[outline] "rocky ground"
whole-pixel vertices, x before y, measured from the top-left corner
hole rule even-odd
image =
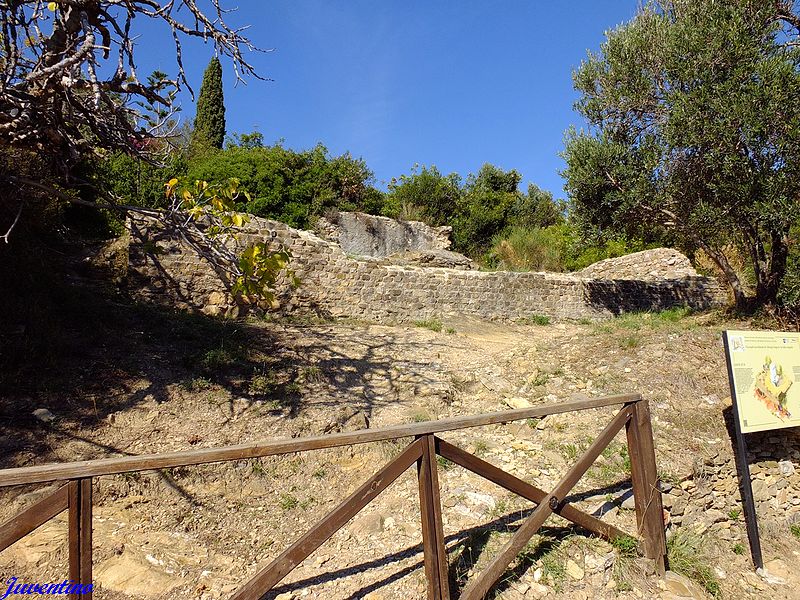
[[[499,598],[699,598],[711,594],[727,598],[800,598],[800,431],[790,430],[750,437],[751,457],[768,578],[752,573],[732,458],[729,394],[720,338],[721,329],[750,327],[713,314],[689,316],[679,312],[622,317],[606,323],[495,323],[461,319],[396,326],[349,322],[230,322],[163,312],[117,300],[91,310],[84,329],[71,331],[70,342],[40,364],[35,376],[23,366],[5,374],[0,421],[0,467],[227,445],[276,437],[293,437],[382,426],[633,391],[650,401],[674,570],[685,574],[657,580],[631,549],[585,536],[552,517],[492,594]],[[94,479],[94,573],[98,599],[225,598],[407,444],[408,439],[263,459]],[[363,599],[425,598],[416,476],[411,469],[292,573],[275,592],[279,598]],[[447,433],[441,437],[545,489],[550,489],[611,417],[612,408]],[[531,510],[531,504],[443,460],[439,472],[452,587],[455,591],[485,564]],[[573,492],[573,502],[628,531],[635,532],[624,435],[619,435]],[[64,514],[0,554],[0,575],[27,581],[61,581],[66,571]],[[6,520],[56,486],[3,489],[0,521]]]

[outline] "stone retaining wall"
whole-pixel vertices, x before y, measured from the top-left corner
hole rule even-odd
[[[292,268],[301,281],[300,288],[293,289],[284,281],[278,287],[278,310],[285,313],[313,313],[331,317],[350,317],[384,321],[405,321],[460,314],[489,318],[516,319],[541,314],[556,318],[602,318],[633,310],[659,310],[678,305],[704,310],[722,301],[719,286],[712,280],[696,276],[655,281],[592,279],[571,274],[540,273],[485,272],[433,267],[392,265],[370,257],[354,258],[347,255],[338,244],[321,239],[312,233],[293,229],[284,224],[254,217],[239,236],[239,245],[269,240],[273,247],[287,247],[293,255]],[[129,254],[129,280],[135,294],[144,299],[213,314],[235,314],[240,311],[227,291],[225,277],[176,237],[163,230],[149,228],[141,221],[130,221],[131,243]]]

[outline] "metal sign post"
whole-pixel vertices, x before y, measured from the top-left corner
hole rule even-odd
[[[739,478],[739,487],[743,505],[746,527],[752,560],[756,569],[763,569],[763,560],[758,528],[757,518],[750,471],[747,456],[747,448],[746,441],[740,427],[732,364],[727,330],[723,336],[729,382],[733,407],[733,416],[736,445],[735,459]]]
[[[732,403],[736,446],[735,457],[750,549],[753,562],[757,569],[763,569],[763,561],[745,437],[747,433],[800,426],[800,333],[795,332],[723,331],[723,339]]]

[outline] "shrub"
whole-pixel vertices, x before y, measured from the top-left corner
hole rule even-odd
[[[652,247],[636,240],[609,239],[593,236],[585,237],[574,222],[567,222],[546,227],[529,227],[517,226],[505,229],[493,239],[493,244],[484,261],[491,267],[515,271],[577,271],[603,259],[618,257]]]
[[[554,226],[546,228],[535,228],[515,227],[503,234],[496,237],[489,258],[500,269],[515,271],[565,271],[566,241],[563,234],[563,226]]]
[[[383,194],[372,187],[373,175],[363,160],[354,158],[348,153],[332,157],[326,147],[320,144],[310,150],[299,152],[284,148],[279,144],[268,146],[232,144],[223,151],[208,153],[193,160],[189,172],[189,178],[219,182],[234,177],[240,181],[242,188],[250,191],[250,199],[236,208],[254,215],[278,220],[293,227],[307,228],[314,216],[322,214],[328,208],[349,211],[356,210],[376,214],[380,213],[383,203]]]

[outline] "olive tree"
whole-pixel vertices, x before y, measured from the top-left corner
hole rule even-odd
[[[590,53],[573,75],[576,89],[582,94],[575,107],[588,121],[588,130],[569,130],[564,154],[567,166],[564,173],[576,218],[594,227],[635,236],[671,235],[690,250],[701,249],[719,267],[740,308],[774,302],[786,268],[791,229],[800,216],[800,17],[794,1],[708,0],[661,0],[646,4],[632,21],[609,32],[599,54]],[[736,270],[733,254],[745,259],[750,268]],[[746,275],[750,276],[754,285],[748,290]]]

